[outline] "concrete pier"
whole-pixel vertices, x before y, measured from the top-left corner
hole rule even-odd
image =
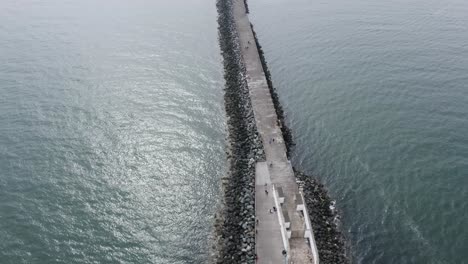
[[[262,140],[266,158],[265,162],[256,163],[255,210],[258,221],[256,228],[256,252],[258,259],[257,263],[310,263],[319,264],[319,258],[309,219],[305,207],[302,194],[299,190],[291,164],[286,155],[286,148],[270,92],[262,66],[255,40],[245,8],[244,0],[233,0],[233,6],[234,18],[238,32],[242,56],[246,69],[247,81],[257,128]],[[269,213],[272,208],[276,207],[276,212]],[[283,250],[287,252],[283,256]]]

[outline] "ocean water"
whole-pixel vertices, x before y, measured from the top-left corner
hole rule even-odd
[[[468,263],[468,2],[461,0],[436,1],[432,0],[387,1],[353,0],[310,1],[306,0],[249,0],[250,17],[265,52],[271,73],[297,144],[293,159],[295,166],[319,177],[329,189],[342,215],[343,229],[347,231],[352,248],[354,263]]]
[[[47,0],[41,1],[5,0],[0,3],[0,263],[204,263],[216,205],[220,195],[219,182],[225,171],[225,124],[223,100],[223,71],[217,36],[217,14],[214,0],[128,1],[77,1]]]

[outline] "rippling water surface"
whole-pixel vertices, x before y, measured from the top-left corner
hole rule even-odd
[[[221,60],[217,37],[216,9],[214,0],[128,1],[61,1],[57,0],[35,1],[6,0],[0,6],[0,263],[204,263],[206,256],[207,240],[219,194],[219,180],[225,170],[224,139],[223,81]]]
[[[306,0],[249,0],[251,18],[265,52],[272,76],[279,93],[297,144],[294,161],[297,166],[320,177],[337,200],[343,216],[344,227],[348,230],[356,263],[467,263],[468,253],[468,104],[468,2],[461,0],[436,1],[432,0],[388,1],[353,0],[310,1]]]

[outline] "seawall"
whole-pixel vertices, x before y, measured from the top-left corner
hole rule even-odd
[[[227,145],[228,173],[222,182],[223,200],[219,211],[216,216],[213,254],[209,257],[211,263],[255,263],[255,257],[255,193],[254,186],[256,161],[265,158],[261,142],[258,136],[247,85],[245,78],[245,68],[242,61],[237,33],[232,12],[232,2],[228,0],[219,0],[217,1],[220,46],[223,58],[225,85],[225,93],[224,98],[228,132]]]
[[[224,61],[225,77],[226,81],[225,94],[226,113],[228,118],[228,174],[223,180],[224,201],[222,207],[217,215],[214,249],[211,263],[255,263],[255,252],[263,249],[258,245],[264,243],[254,234],[261,229],[255,225],[255,219],[267,219],[257,207],[259,202],[266,203],[258,193],[259,186],[263,187],[263,181],[260,185],[256,179],[255,166],[263,161],[274,162],[274,167],[268,169],[267,179],[269,191],[279,186],[293,195],[297,193],[295,180],[301,180],[302,192],[312,227],[321,263],[348,263],[344,240],[337,224],[338,217],[333,207],[334,203],[328,196],[325,188],[317,180],[298,172],[294,172],[288,159],[293,145],[291,131],[286,127],[284,113],[272,83],[271,78],[261,47],[250,23],[246,29],[245,22],[239,22],[239,10],[248,11],[247,3],[241,0],[218,0],[217,4],[219,15],[218,19],[220,45]],[[296,204],[290,203],[285,206],[285,214],[294,217]],[[233,4],[237,4],[237,18],[233,11]],[[283,214],[279,213],[279,222],[285,219]],[[273,138],[277,139],[275,143],[267,142]],[[245,7],[240,8],[240,1]],[[240,34],[239,26],[244,32]],[[241,43],[240,35],[245,43]],[[259,89],[255,88],[260,82]],[[252,100],[256,101],[253,107]],[[263,107],[265,103],[270,106]]]

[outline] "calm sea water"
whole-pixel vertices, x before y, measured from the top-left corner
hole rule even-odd
[[[299,167],[318,176],[328,186],[342,213],[344,225],[352,242],[355,263],[468,263],[468,18],[468,2],[461,0],[392,0],[388,1],[352,0],[311,1],[307,0],[249,0],[250,16],[266,54],[272,75],[297,143],[294,162]]]
[[[212,227],[215,206],[220,194],[219,181],[225,170],[224,139],[223,72],[217,37],[216,7],[214,0],[128,1],[65,1],[59,0],[29,1],[7,0],[0,3],[0,263],[202,263],[206,261],[207,237]]]
[[[0,263],[202,263],[206,261],[207,240],[219,194],[219,180],[225,169],[222,65],[217,41],[215,1],[192,0],[158,1],[20,1],[6,0],[0,7]],[[296,166],[319,176],[337,200],[357,263],[466,263],[468,239],[468,72],[468,4],[463,0],[357,1],[250,0],[251,16],[262,44],[297,144],[294,160]]]

